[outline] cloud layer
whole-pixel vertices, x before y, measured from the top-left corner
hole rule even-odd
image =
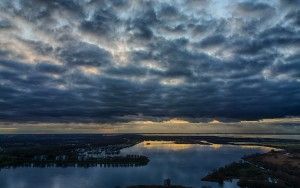
[[[273,118],[300,115],[300,0],[265,1],[247,1],[171,0],[157,1],[135,0],[130,1],[122,0],[107,1],[103,0],[30,0],[26,1],[14,0],[1,0],[0,5],[0,119],[4,121],[122,121],[136,120],[142,117],[153,120],[178,117],[189,119],[210,118],[247,119]]]

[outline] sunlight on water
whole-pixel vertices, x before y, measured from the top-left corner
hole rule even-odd
[[[206,149],[213,149],[217,150],[223,148],[221,147],[228,148],[233,147],[237,147],[236,145],[222,144],[215,144],[203,141],[204,144],[188,144],[178,143],[171,141],[144,141],[134,146],[133,147],[124,149],[123,152],[127,153],[128,152],[137,152],[141,150],[157,150],[174,151],[187,150],[191,149],[195,150]],[[251,149],[255,150],[258,149],[262,152],[267,152],[273,149],[274,148],[264,146],[250,145],[239,145],[238,147],[247,149]]]
[[[147,149],[149,149],[172,150],[176,151],[177,150],[183,150],[188,149],[194,147],[198,147],[197,145],[193,144],[176,144],[175,142],[169,141],[145,141],[141,143],[136,145],[135,147]]]

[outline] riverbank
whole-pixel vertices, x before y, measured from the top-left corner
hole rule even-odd
[[[255,188],[256,187],[281,187],[300,187],[300,153],[296,152],[292,149],[293,153],[289,153],[292,151],[283,150],[275,151],[273,150],[269,152],[262,154],[256,154],[248,156],[243,157],[243,160],[227,165],[216,170],[201,179],[204,181],[218,182],[221,183],[225,181],[230,181],[234,179],[238,179],[238,185],[241,187]]]

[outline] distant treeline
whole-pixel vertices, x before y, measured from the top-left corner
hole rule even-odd
[[[46,158],[41,160],[37,160],[32,158],[31,159],[5,156],[1,156],[0,159],[0,168],[6,168],[29,167],[91,167],[95,166],[106,167],[130,167],[143,166],[148,164],[149,160],[146,156],[136,155],[128,155],[124,156],[111,156],[99,158],[92,158],[85,160],[81,160],[71,159],[69,158],[65,160],[58,160]]]

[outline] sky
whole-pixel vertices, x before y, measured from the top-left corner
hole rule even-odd
[[[146,123],[185,121],[191,124],[223,122],[261,122],[265,118],[276,122],[288,119],[294,124],[296,119],[300,116],[300,0],[169,0],[98,0],[0,0],[0,119],[2,130],[14,129],[16,124],[32,122],[44,124],[77,123],[99,123],[111,126],[116,123],[133,125]]]

